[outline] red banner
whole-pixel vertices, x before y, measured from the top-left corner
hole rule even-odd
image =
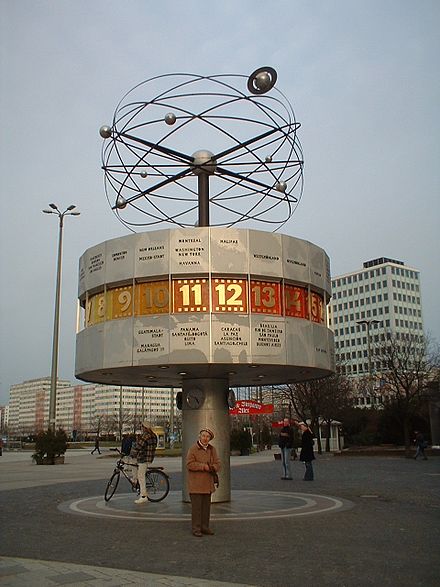
[[[284,420],[278,420],[280,421],[275,421],[271,423],[272,428],[282,428],[284,425]],[[290,426],[291,424],[291,427],[294,421],[295,420],[291,420],[289,423]]]
[[[273,404],[265,404],[252,400],[240,400],[236,402],[235,407],[229,410],[230,415],[269,414],[273,413],[274,408]]]

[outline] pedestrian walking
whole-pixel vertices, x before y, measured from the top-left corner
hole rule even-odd
[[[144,420],[142,423],[142,432],[137,438],[131,449],[130,456],[133,459],[137,462],[137,468],[134,466],[134,474],[132,480],[133,484],[139,483],[140,491],[139,498],[133,503],[140,504],[145,504],[148,500],[146,485],[146,473],[148,464],[153,462],[157,445],[157,437],[148,421]]]
[[[98,433],[95,438],[94,448],[91,452],[92,456],[95,452],[96,451],[98,451],[98,454],[101,454],[100,447],[100,439]]]
[[[188,490],[190,497],[192,509],[192,532],[194,536],[200,537],[204,534],[209,535],[213,535],[214,533],[210,526],[211,495],[215,490],[218,485],[218,478],[217,474],[220,469],[220,461],[216,450],[210,443],[214,438],[214,433],[209,429],[205,428],[200,431],[199,438],[195,444],[191,446],[187,454],[186,464],[188,472]]]
[[[287,417],[283,421],[283,426],[280,431],[278,444],[280,448],[281,452],[282,470],[282,480],[292,480],[290,463],[293,446],[293,430],[290,425],[290,421]]]
[[[311,481],[314,479],[314,475],[312,461],[315,460],[314,451],[313,449],[314,445],[313,433],[307,424],[303,422],[296,423],[296,425],[302,433],[301,444],[300,461],[304,462],[305,468],[304,481]]]
[[[422,456],[423,460],[427,460],[427,458],[424,452],[428,445],[427,441],[425,440],[424,436],[421,432],[417,431],[416,430],[415,435],[416,453],[414,457],[415,460],[417,460],[418,456]]]

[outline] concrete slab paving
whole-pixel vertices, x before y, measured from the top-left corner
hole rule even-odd
[[[298,462],[292,463],[293,481],[280,481],[280,466],[271,453],[248,456],[236,457],[231,470],[233,501],[229,504],[213,504],[214,535],[196,539],[190,534],[189,513],[179,499],[182,480],[180,458],[165,466],[171,477],[171,495],[163,502],[165,509],[136,514],[131,503],[132,496],[123,492],[115,494],[108,510],[112,515],[100,516],[72,513],[71,504],[90,508],[90,513],[104,511],[102,497],[112,465],[111,459],[95,459],[90,454],[72,457],[69,464],[56,467],[38,467],[23,460],[0,461],[1,563],[15,570],[13,580],[26,582],[6,583],[13,578],[0,575],[1,585],[56,585],[44,577],[44,565],[55,565],[54,575],[84,573],[107,585],[137,584],[126,573],[140,573],[142,585],[178,585],[250,585],[258,587],[286,587],[297,583],[304,586],[383,587],[437,587],[440,570],[438,547],[440,540],[440,458],[420,462],[400,457],[348,457],[318,456],[315,466],[315,481],[307,483],[302,480],[303,466]],[[318,511],[313,516],[285,515],[286,503],[297,509],[314,501],[319,504],[319,498],[334,499],[351,506],[335,511]],[[70,575],[78,585],[96,585],[82,575]],[[113,517],[114,510],[122,511],[122,517]],[[108,575],[105,579],[99,578],[98,571]]]

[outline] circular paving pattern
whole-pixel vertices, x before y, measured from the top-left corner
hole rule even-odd
[[[213,503],[211,507],[211,518],[216,521],[241,520],[305,516],[346,510],[352,508],[354,504],[350,501],[328,496],[304,493],[271,492],[267,491],[232,491],[231,501],[223,503]],[[58,506],[61,510],[68,513],[98,517],[138,520],[169,521],[187,521],[191,519],[191,504],[182,502],[182,492],[173,490],[163,502],[138,505],[134,503],[136,496],[131,493],[115,495],[110,502],[106,502],[102,496],[97,496],[78,499],[63,503]]]

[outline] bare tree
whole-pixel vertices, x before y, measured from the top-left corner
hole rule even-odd
[[[339,420],[340,416],[344,409],[352,405],[352,384],[346,377],[339,373],[336,373],[331,376],[324,379],[319,380],[321,391],[321,399],[320,414],[322,419],[326,424],[326,452],[330,452],[331,423],[335,420]]]
[[[342,409],[351,403],[351,386],[347,378],[338,372],[328,377],[310,381],[293,384],[288,384],[277,387],[275,391],[280,395],[288,399],[299,418],[303,420],[310,420],[312,429],[317,439],[318,448],[318,452],[322,454],[322,449],[321,440],[319,432],[319,422],[321,417],[328,425],[326,450],[330,450],[330,425],[333,420],[337,419]]]
[[[403,334],[389,333],[384,341],[375,347],[375,355],[380,358],[382,365],[381,377],[382,381],[382,389],[385,394],[384,402],[394,402],[396,409],[396,415],[399,419],[403,429],[406,453],[409,454],[411,442],[411,420],[417,414],[427,397],[427,385],[439,365],[439,347],[430,337],[414,333]]]
[[[119,440],[123,440],[122,439],[123,432],[126,427],[132,429],[134,425],[134,414],[129,410],[123,409],[119,409],[117,414],[113,415],[114,426],[113,430],[116,430],[118,434]]]

